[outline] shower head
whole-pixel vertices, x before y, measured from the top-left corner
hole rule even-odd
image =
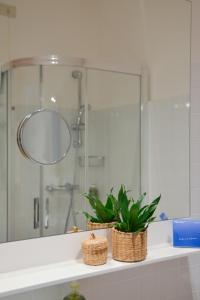
[[[82,72],[78,70],[74,70],[76,71],[72,71],[72,77],[75,79],[82,79]]]

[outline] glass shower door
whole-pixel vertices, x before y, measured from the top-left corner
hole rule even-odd
[[[9,71],[8,107],[8,158],[8,171],[9,175],[8,180],[8,241],[31,238],[40,236],[40,226],[38,218],[39,214],[38,207],[40,195],[40,166],[24,158],[18,148],[16,140],[17,128],[26,115],[31,113],[40,107],[40,91],[39,68],[38,66],[29,66],[16,68]]]
[[[0,242],[6,242],[7,240],[7,74],[6,72],[1,75],[0,86],[0,154],[1,152],[0,159],[0,229],[1,227],[0,236]]]
[[[7,208],[7,72],[2,73],[0,69],[0,151],[1,155],[0,158],[0,229],[1,227],[0,234],[0,242],[6,242],[8,233],[7,226],[7,213],[8,215]],[[8,61],[10,51],[9,46],[9,41],[10,37],[9,32],[9,20],[8,16],[0,14],[0,19],[0,63]]]
[[[84,84],[85,78],[84,69],[60,65],[54,66],[33,66],[19,67],[10,71],[10,80],[8,113],[9,119],[9,179],[8,212],[9,220],[8,224],[9,234],[9,240],[16,240],[56,234],[61,234],[71,231],[74,226],[84,228],[85,226],[81,211],[83,206],[81,194],[85,191],[85,168],[79,164],[79,157],[85,157],[85,127],[84,107],[85,109]],[[39,165],[28,160],[23,157],[18,148],[16,141],[17,128],[26,115],[32,113],[39,109],[48,109],[59,112],[65,120],[69,126],[71,134],[71,145],[66,157],[61,161],[54,165]]]

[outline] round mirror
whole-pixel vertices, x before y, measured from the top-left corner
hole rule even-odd
[[[63,159],[66,155],[69,150],[71,143],[71,138],[70,127],[61,115],[57,112],[45,109],[41,109],[32,113],[24,118],[20,124],[17,131],[17,142],[20,150],[23,155],[27,158],[31,160],[40,164],[47,165],[55,164]]]

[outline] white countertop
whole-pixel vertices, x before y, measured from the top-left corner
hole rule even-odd
[[[200,253],[200,248],[174,248],[169,245],[161,245],[159,246],[149,248],[147,259],[141,262],[135,263],[124,263],[113,260],[109,257],[107,264],[100,266],[87,266],[80,260],[72,260],[43,266],[24,269],[0,274],[0,297],[3,297],[36,289],[43,287],[46,287],[63,283],[101,275],[112,272],[134,268],[150,264],[164,261],[186,256],[196,253]]]

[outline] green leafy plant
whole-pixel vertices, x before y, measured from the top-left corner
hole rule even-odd
[[[125,187],[122,185],[119,192],[118,197],[119,212],[119,216],[120,220],[116,223],[115,228],[120,231],[125,232],[138,233],[147,229],[149,224],[154,221],[155,217],[153,216],[156,209],[160,201],[161,197],[161,195],[154,200],[149,204],[143,205],[144,200],[146,195],[146,193],[142,194],[138,200],[136,201],[135,202],[133,198],[128,199],[127,195],[125,192]]]
[[[102,223],[119,222],[120,220],[119,211],[120,207],[120,203],[129,201],[127,195],[127,191],[124,189],[119,191],[118,198],[116,198],[113,194],[113,189],[111,189],[111,190],[107,197],[105,204],[96,196],[89,194],[91,193],[84,194],[84,195],[89,201],[89,203],[94,213],[94,216],[89,214],[88,212],[83,212],[87,219],[92,222],[97,223]]]

